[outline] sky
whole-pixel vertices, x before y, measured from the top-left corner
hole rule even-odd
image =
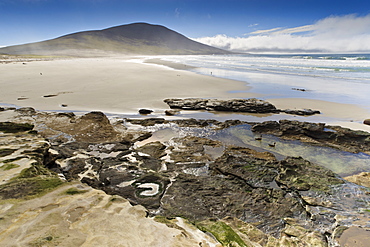
[[[102,29],[115,26],[137,22],[143,22],[162,25],[197,41],[225,49],[243,52],[260,52],[271,53],[282,52],[311,53],[315,52],[346,53],[370,53],[370,1],[366,0],[0,0],[0,47],[40,41],[51,39],[67,34],[81,31]]]

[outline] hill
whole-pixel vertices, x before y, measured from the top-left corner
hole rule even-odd
[[[164,55],[189,55],[212,54],[229,54],[230,52],[196,42],[178,33],[163,26],[144,23],[132,23],[134,24],[122,25],[101,30],[87,31],[79,32],[62,36],[54,39],[39,42],[0,48],[0,53],[5,54],[21,54],[44,55],[80,55],[84,56],[93,55],[118,53],[123,54]]]

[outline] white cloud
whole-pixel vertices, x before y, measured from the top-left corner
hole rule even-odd
[[[176,17],[179,17],[180,15],[180,13],[179,8],[176,8],[174,12]]]
[[[260,25],[257,23],[252,24],[248,25],[248,27],[252,27]]]
[[[315,30],[315,26],[313,25],[306,25],[298,27],[290,28],[279,30],[273,33],[274,34],[289,34],[298,33],[307,32]]]
[[[266,30],[259,30],[249,33],[252,34],[265,34],[272,33],[278,30],[279,30],[283,29],[280,27],[276,27],[278,28],[274,28]]]
[[[267,30],[261,30],[250,33],[248,37],[229,37],[225,35],[217,35],[213,37],[206,37],[195,39],[196,41],[217,47],[225,49],[243,52],[331,52],[335,53],[358,52],[370,52],[370,14],[366,16],[349,15],[343,16],[333,16],[320,20],[314,24],[284,29],[279,27]]]

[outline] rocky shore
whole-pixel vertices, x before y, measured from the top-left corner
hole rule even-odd
[[[226,112],[236,112],[259,113],[279,113],[281,112],[289,114],[298,115],[309,115],[320,114],[320,111],[316,110],[308,109],[278,109],[272,104],[266,101],[254,98],[244,99],[233,99],[227,100],[209,99],[189,98],[184,99],[165,99],[164,102],[168,104],[170,108],[174,109],[193,110],[221,111]]]
[[[283,139],[292,139],[312,145],[333,148],[349,152],[370,152],[370,133],[354,131],[336,126],[294,121],[251,123],[236,121],[197,120],[193,119],[171,120],[157,118],[133,119],[107,118],[102,112],[91,112],[78,117],[72,113],[54,113],[38,112],[31,108],[5,109],[1,114],[9,114],[9,121],[0,124],[1,139],[0,160],[1,164],[0,207],[1,228],[0,243],[10,246],[14,240],[25,245],[38,246],[104,245],[109,246],[129,243],[133,246],[201,246],[358,246],[353,244],[365,243],[369,235],[369,207],[370,195],[366,183],[366,171],[357,181],[360,186],[347,181],[328,169],[299,157],[278,157],[271,152],[256,150],[240,145],[227,143],[214,137],[214,133],[236,126],[248,125],[258,138],[263,135],[270,134]]]

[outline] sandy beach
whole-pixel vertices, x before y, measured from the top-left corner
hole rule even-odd
[[[76,58],[26,62],[18,61],[0,64],[0,72],[1,78],[0,105],[13,105],[21,107],[33,107],[38,110],[61,111],[102,111],[106,113],[121,114],[137,114],[139,109],[145,108],[154,110],[157,115],[164,116],[164,111],[169,107],[162,101],[166,98],[216,98],[221,99],[258,97],[262,95],[248,93],[249,86],[245,82],[223,79],[211,76],[200,75],[186,70],[187,66],[154,59],[149,60],[150,63],[141,63],[145,58],[125,57],[112,57],[108,58]],[[362,125],[363,120],[370,117],[369,111],[356,105],[342,104],[310,99],[288,98],[268,100],[278,108],[283,109],[300,109],[307,108],[320,110],[322,114],[304,118],[283,114],[274,117],[280,119],[285,118],[316,122],[322,121],[355,129],[370,131],[370,126]],[[264,121],[268,120],[269,116],[260,119]],[[244,119],[248,120],[244,113]]]
[[[137,113],[138,109],[143,108],[158,110],[168,108],[163,99],[170,97],[194,97],[229,98],[228,90],[246,90],[245,84],[240,82],[199,75],[190,72],[171,69],[165,67],[131,61],[129,57],[123,58],[105,58],[73,59],[20,63],[0,64],[1,84],[0,103],[21,106],[30,106],[40,110],[54,110],[87,111],[97,110],[112,113]]]

